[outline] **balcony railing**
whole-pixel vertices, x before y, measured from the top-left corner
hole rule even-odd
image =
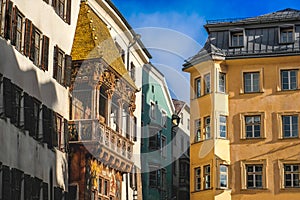
[[[133,143],[128,139],[124,137],[117,132],[108,127],[106,124],[102,123],[97,119],[82,119],[78,120],[73,120],[69,122],[70,138],[71,143],[78,142],[97,142],[105,147],[109,150],[122,158],[129,160],[132,158]]]

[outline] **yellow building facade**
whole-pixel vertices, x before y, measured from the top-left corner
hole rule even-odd
[[[191,199],[204,200],[231,200],[290,199],[295,200],[300,198],[300,141],[299,137],[300,107],[300,75],[299,32],[300,28],[298,25],[300,12],[292,9],[287,9],[256,17],[235,21],[210,21],[205,27],[209,35],[208,39],[203,49],[184,64],[184,71],[190,73],[191,95],[191,141],[190,153],[191,157],[190,166],[190,185]]]

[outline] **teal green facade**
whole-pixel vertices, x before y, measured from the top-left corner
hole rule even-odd
[[[172,137],[171,136],[171,130],[172,126],[171,119],[174,109],[164,77],[154,66],[150,65],[143,68],[143,81],[142,92],[143,96],[142,109],[142,146],[141,150],[142,168],[143,200],[152,200],[171,199],[172,189],[172,168],[171,161],[172,157],[171,152],[172,145],[171,144]]]

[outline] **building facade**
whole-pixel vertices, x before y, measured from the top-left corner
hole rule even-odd
[[[191,199],[294,199],[298,199],[300,194],[299,185],[300,152],[299,143],[299,118],[300,106],[297,100],[300,96],[299,90],[299,24],[300,10],[286,9],[280,11],[256,17],[233,21],[209,21],[205,26],[209,36],[203,49],[184,64],[184,71],[191,74],[191,136]]]
[[[72,76],[71,120],[70,125],[71,130],[70,145],[70,188],[74,199],[142,199],[142,195],[140,149],[141,127],[136,125],[141,121],[141,93],[139,89],[142,84],[141,74],[143,65],[148,62],[150,55],[144,48],[138,37],[123,17],[110,1],[95,1],[91,0],[81,2],[79,15],[72,50],[73,61]]]
[[[171,144],[172,140],[171,133],[172,125],[171,121],[174,110],[174,106],[171,99],[164,76],[152,64],[148,64],[143,69],[143,83],[142,92],[143,96],[142,105],[142,128],[143,126],[141,155],[142,157],[142,173],[143,195],[143,199],[147,200],[170,199],[172,194],[172,156],[171,152],[172,148]]]
[[[172,195],[171,195],[173,199],[179,199],[190,200],[190,194],[189,190],[190,186],[190,156],[189,152],[190,140],[190,109],[188,105],[184,102],[180,100],[172,99],[175,110],[175,115],[179,116],[179,121],[178,126],[173,125],[172,134],[172,156],[173,160],[172,167]]]
[[[0,151],[0,199],[60,199],[67,195],[68,187],[68,163],[67,158],[68,142],[69,94],[71,59],[70,54],[77,20],[79,0],[70,1],[66,0],[59,1],[55,0],[46,1],[34,0],[23,1],[19,0],[0,0],[0,71],[1,75],[0,88],[0,136],[1,140]]]

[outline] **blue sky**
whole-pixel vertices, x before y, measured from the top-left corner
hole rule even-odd
[[[189,78],[188,74],[181,72],[182,65],[187,58],[197,53],[206,40],[207,34],[203,27],[207,20],[250,17],[266,14],[287,8],[291,8],[300,10],[300,0],[264,0],[242,1],[234,0],[230,1],[226,0],[188,0],[190,1],[174,0],[170,1],[164,0],[149,1],[139,0],[112,0],[112,1],[136,32],[142,34],[142,41],[149,50],[153,57],[151,61],[157,68],[164,73],[171,93],[173,97],[189,102],[189,92],[187,88],[189,85]]]

